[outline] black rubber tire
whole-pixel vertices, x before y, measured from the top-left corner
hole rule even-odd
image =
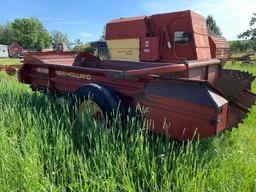
[[[75,100],[71,103],[76,103],[77,107],[78,106],[85,100],[91,99],[94,102],[99,106],[103,113],[106,118],[107,116],[109,121],[113,119],[113,114],[116,114],[117,112],[122,113],[123,107],[123,106],[119,97],[113,90],[109,89],[106,87],[101,85],[90,83],[78,89],[75,93]]]
[[[125,112],[125,108],[123,104],[121,99],[117,93],[111,88],[104,86],[108,91],[109,89],[109,91],[117,103],[118,107],[118,110],[116,110],[120,113],[122,121],[124,120]]]

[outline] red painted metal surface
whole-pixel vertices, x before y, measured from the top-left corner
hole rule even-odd
[[[149,17],[141,17],[111,21],[107,26],[106,39],[140,38],[142,48],[152,48],[152,54],[141,53],[142,62],[103,60],[89,53],[67,52],[29,53],[25,55],[24,62],[19,71],[19,81],[30,85],[35,89],[43,90],[49,92],[60,92],[73,93],[83,86],[89,83],[101,84],[110,88],[118,94],[126,108],[130,107],[135,108],[138,103],[146,108],[149,128],[153,131],[167,135],[178,140],[191,140],[203,137],[208,137],[234,126],[243,121],[256,99],[256,95],[250,92],[251,84],[254,78],[251,74],[233,70],[226,70],[222,68],[222,61],[216,57],[218,53],[212,59],[205,18],[191,11],[183,11],[181,12],[154,15]],[[175,42],[174,34],[184,36],[180,31],[185,32],[185,37],[191,33],[191,39],[185,43]],[[216,51],[221,43],[211,44]],[[160,60],[154,61],[158,56]],[[146,46],[148,40],[151,42]]]
[[[101,61],[91,54],[74,52],[70,53],[42,53],[25,54],[24,63],[19,71],[19,80],[24,83],[30,84],[33,88],[49,91],[47,92],[66,92],[73,93],[81,87],[89,83],[103,84],[108,87],[112,88],[121,98],[126,107],[130,106],[134,107],[139,103],[147,109],[147,118],[149,123],[149,127],[152,131],[168,135],[173,138],[180,140],[189,140],[198,138],[211,136],[225,129],[227,124],[236,123],[234,119],[246,114],[229,109],[228,99],[217,89],[213,85],[218,75],[221,64],[220,60],[214,59],[209,59],[198,61],[188,61],[184,64],[179,64],[167,63],[163,64],[147,62],[140,62],[110,61],[112,60]],[[248,105],[249,108],[256,99],[253,95],[251,101]],[[242,102],[245,99],[241,97]]]
[[[191,11],[183,11],[179,12],[153,15],[149,17],[138,17],[135,19],[121,19],[113,21],[108,23],[106,29],[106,39],[118,39],[141,38],[142,43],[145,37],[159,37],[159,42],[155,44],[154,50],[159,49],[159,54],[160,62],[175,62],[183,60],[191,60],[211,58],[209,42],[208,38],[208,34],[206,26],[206,21],[204,17],[198,14]],[[182,31],[191,34],[191,38],[189,42],[185,43],[178,43],[174,42],[174,33]],[[144,48],[141,48],[141,55],[143,55]]]
[[[158,61],[160,57],[159,56],[159,37],[144,37],[146,38],[141,38],[141,43],[140,48],[141,46],[141,52],[140,57],[141,61]]]
[[[228,104],[222,105],[222,113],[216,117],[216,109],[208,107],[190,103],[179,99],[167,98],[154,95],[155,96],[149,96],[151,100],[148,101],[144,99],[140,101],[144,106],[148,107],[148,118],[154,120],[152,123],[150,128],[154,131],[163,134],[168,135],[178,140],[188,140],[200,138],[205,137],[209,137],[221,131],[226,128],[226,121]],[[219,119],[219,123],[215,124],[211,124],[210,121],[215,118]]]
[[[139,16],[141,17],[125,18],[121,19],[113,20],[108,23],[106,27],[106,35],[105,39],[107,40],[120,39],[125,39],[142,37],[146,37],[147,31],[146,25],[145,23],[146,17],[144,16]],[[131,24],[134,27],[132,28],[131,29]]]
[[[155,67],[143,69],[131,70],[126,71],[125,74],[128,76],[143,76],[151,74],[156,74],[160,75],[163,74],[167,74],[175,72],[186,71],[188,69],[186,65],[182,64],[173,64],[169,65],[160,67]]]
[[[47,64],[39,65],[41,64],[25,64],[20,71],[21,76],[27,74],[19,80],[31,84],[34,88],[48,89],[48,91],[55,90],[73,93],[74,92],[87,83],[93,83],[102,84],[104,81],[104,85],[113,88],[121,97],[129,97],[134,100],[134,105],[136,105],[138,100],[143,106],[151,108],[150,109],[146,117],[150,120],[154,121],[155,127],[150,127],[153,131],[166,134],[176,139],[182,140],[191,139],[195,136],[191,134],[197,131],[198,125],[200,128],[197,134],[201,137],[210,136],[217,132],[217,125],[210,125],[210,119],[214,119],[216,116],[215,108],[211,109],[205,106],[194,104],[190,102],[185,102],[180,99],[173,99],[170,97],[159,97],[157,94],[157,90],[155,90],[155,95],[147,94],[146,98],[140,97],[141,93],[140,93],[149,82],[154,81],[150,78],[148,78],[137,80],[114,80],[106,77],[104,69],[100,73],[98,70],[92,71],[85,68],[81,69],[76,67]],[[163,129],[163,119],[167,118],[168,122],[173,125],[167,130]],[[163,80],[162,84],[169,80]],[[209,109],[209,117],[206,115]],[[184,126],[186,127],[186,131],[184,130]],[[185,124],[180,122],[187,122]]]
[[[211,57],[214,58],[226,59],[227,60],[230,56],[230,47],[228,43],[224,37],[209,36],[209,40],[211,51]]]

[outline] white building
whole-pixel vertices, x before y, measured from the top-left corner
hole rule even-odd
[[[6,45],[1,45],[0,43],[0,58],[5,58],[9,57],[8,50],[8,46]]]

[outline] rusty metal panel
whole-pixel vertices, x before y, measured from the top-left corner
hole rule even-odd
[[[212,91],[206,86],[195,83],[183,82],[175,82],[163,80],[154,80],[147,84],[145,88],[137,95],[139,102],[148,109],[147,118],[153,122],[151,129],[156,132],[168,135],[179,140],[196,139],[199,137],[208,137],[224,129],[226,125],[226,119],[228,101],[216,93]]]
[[[212,136],[228,127],[235,126],[245,118],[249,110],[256,100],[256,95],[249,91],[252,82],[255,78],[251,74],[234,70],[229,70],[219,69],[221,62],[219,59],[212,59],[196,60],[177,63],[144,62],[116,61],[111,60],[101,61],[99,58],[87,53],[69,52],[71,53],[48,52],[50,53],[36,53],[26,54],[24,62],[19,71],[19,79],[21,82],[31,84],[33,88],[47,90],[70,92],[72,93],[82,86],[88,83],[102,84],[113,89],[120,96],[128,100],[133,108],[137,103],[132,101],[138,101],[144,106],[148,108],[147,119],[153,122],[152,130],[172,137],[181,140]],[[177,72],[181,72],[185,78],[178,78],[171,75]]]
[[[253,75],[247,72],[242,72],[238,70],[234,70],[222,69],[219,73],[217,77],[213,83],[214,85],[215,86],[224,93],[226,97],[230,99],[230,100],[235,99],[241,95],[244,89],[249,89],[251,88],[251,84],[252,82],[255,78]]]
[[[146,38],[141,38],[141,49],[140,53],[141,61],[155,61],[159,60],[159,37],[144,37]]]
[[[208,35],[204,35],[195,33],[194,36],[195,47],[196,49],[197,59],[204,59],[211,58],[210,47],[208,37]]]
[[[147,32],[147,30],[145,22],[146,17],[144,16],[139,16],[141,17],[126,18],[128,19],[122,18],[124,19],[119,19],[110,21],[106,26],[106,35],[105,39],[107,40],[116,39],[121,39],[136,38],[145,37]]]
[[[207,29],[206,24],[206,19],[202,16],[198,14],[188,10],[189,11],[183,11],[171,13],[159,14],[153,15],[149,17],[139,17],[124,19],[120,19],[112,21],[107,24],[106,35],[106,40],[119,39],[157,37],[159,38],[159,56],[162,62],[176,62],[182,60],[190,60],[211,58],[210,48]],[[183,43],[174,42],[174,34],[178,32],[189,34],[190,41]],[[153,56],[142,51],[144,50],[149,51],[149,49],[145,49],[144,45],[140,44],[144,47],[141,47],[141,57],[143,61],[156,60],[157,56],[154,57]],[[153,57],[149,59],[145,57]]]
[[[211,53],[211,57],[214,58],[228,59],[230,55],[230,47],[228,42],[224,37],[210,36],[209,35],[209,40]]]
[[[152,32],[153,36],[158,36],[160,39],[160,53],[161,61],[164,62],[176,62],[182,60],[192,60],[197,58],[193,40],[187,43],[182,43],[182,44],[174,42],[174,33],[178,31],[188,32],[193,33],[190,14],[190,11],[180,11],[182,12],[177,12],[161,14],[152,15],[150,18],[150,25]],[[170,46],[171,43],[171,48]]]
[[[197,59],[202,59],[211,58],[210,48],[208,36],[208,32],[206,24],[206,19],[202,16],[192,11],[190,12],[191,16],[192,25],[194,36],[195,47],[196,49]]]
[[[205,17],[199,14],[192,11],[190,11],[189,10],[191,19],[193,31],[197,34],[207,35],[208,37],[208,32],[206,24],[206,20]]]
[[[167,61],[172,62],[176,62],[182,60],[190,60],[211,58],[210,51],[207,28],[206,27],[206,21],[204,17],[191,11],[183,11],[179,12],[154,15],[150,17],[151,27],[154,35],[160,37],[160,54],[163,62]],[[174,43],[174,33],[180,31],[190,33],[192,37],[191,41],[186,43]],[[172,43],[173,41],[171,50],[167,44],[168,38]]]

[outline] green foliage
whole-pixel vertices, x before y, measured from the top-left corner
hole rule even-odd
[[[216,23],[216,22],[213,17],[212,15],[208,15],[207,18],[206,22],[208,30],[209,30],[210,35],[214,35],[221,36],[222,34],[220,30],[220,29]]]
[[[81,51],[82,48],[83,50],[82,46],[83,48],[83,43],[80,39],[76,39],[74,43],[74,45],[73,50],[76,51]]]
[[[129,117],[126,127],[121,131],[119,122],[115,119],[113,127],[107,128],[102,124],[89,118],[82,124],[75,120],[73,109],[67,99],[55,99],[42,94],[32,92],[28,86],[18,83],[15,77],[9,77],[1,73],[0,90],[0,108],[1,112],[0,121],[0,192],[19,191],[135,191],[236,191],[242,192],[256,191],[256,134],[255,130],[256,118],[256,106],[252,109],[251,114],[239,128],[224,132],[217,136],[191,143],[178,143],[166,137],[149,133],[145,127],[145,121]],[[241,68],[256,74],[256,68],[252,66],[245,66]],[[232,65],[228,63],[227,68],[241,69],[239,64]],[[256,85],[254,81],[253,90],[256,94]]]
[[[68,36],[67,34],[64,34],[57,30],[55,30],[51,32],[52,40],[53,40],[53,44],[59,44],[61,43],[66,45],[69,50],[71,47],[71,42],[69,41]]]
[[[102,32],[102,34],[99,40],[100,41],[105,41],[106,33],[106,26],[104,26]]]
[[[239,40],[235,41],[229,41],[230,48],[232,53],[245,53],[256,52],[256,44],[251,40]]]
[[[16,41],[20,44],[26,49],[38,49],[38,50],[46,48],[50,46],[51,42],[51,37],[48,32],[43,26],[41,22],[37,19],[32,17],[32,18],[15,19],[13,23],[12,24],[12,28],[13,28]]]
[[[17,65],[21,64],[21,59],[16,59],[4,58],[0,58],[0,64],[13,65]]]
[[[88,52],[93,54],[95,51],[95,49],[91,47],[87,47],[83,49],[83,51]]]
[[[256,13],[254,13],[252,18],[249,24],[250,28],[246,31],[243,33],[238,35],[238,38],[243,38],[247,39],[248,38],[252,40],[253,40],[253,41],[256,45]]]
[[[60,44],[61,43],[67,46],[68,49],[70,49],[72,44],[69,40],[67,34],[64,34],[57,30],[51,31],[51,36],[45,28],[44,28],[42,23],[37,19],[32,17],[32,18],[15,19],[12,23],[8,23],[5,25],[0,25],[0,44],[4,44],[9,45],[14,42],[16,41],[17,42],[26,49],[33,49],[40,50],[48,47],[53,44],[52,43],[56,44]]]
[[[9,45],[13,43],[14,41],[15,43],[15,39],[14,32],[12,26],[12,24],[10,23],[5,24],[7,25],[0,25],[0,44]]]

